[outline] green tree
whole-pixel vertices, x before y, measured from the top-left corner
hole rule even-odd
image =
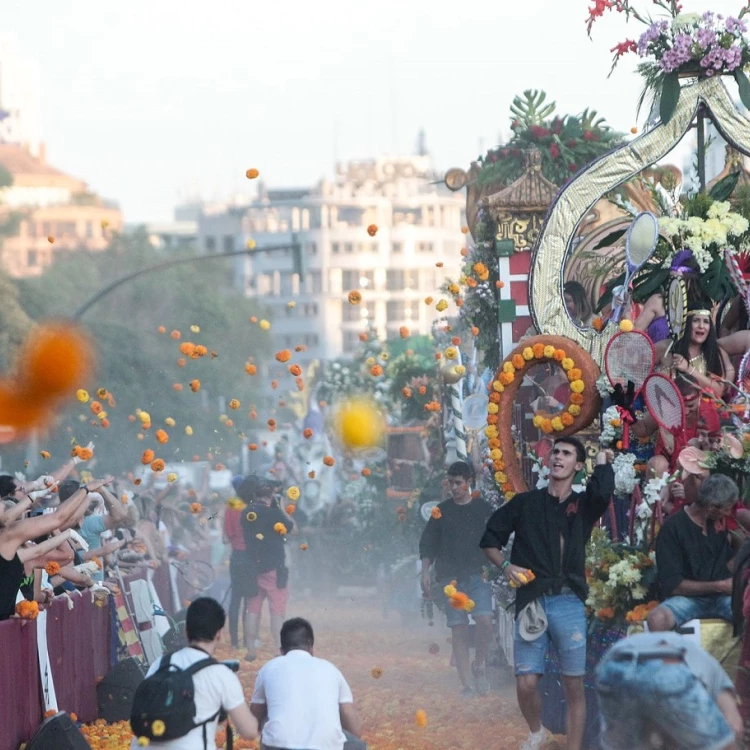
[[[231,259],[220,259],[179,266],[143,276],[120,287],[88,310],[82,322],[94,342],[98,363],[97,377],[80,387],[89,389],[94,400],[96,388],[105,388],[117,402],[113,408],[100,398],[112,427],[103,430],[87,404],[74,403],[63,413],[54,431],[41,439],[56,461],[68,455],[72,441],[84,444],[93,439],[97,445],[98,471],[120,472],[134,467],[145,448],[151,448],[166,461],[190,460],[192,456],[211,454],[221,463],[238,452],[245,433],[254,426],[248,414],[263,384],[246,374],[244,366],[250,355],[261,361],[272,350],[271,336],[250,323],[250,315],[268,317],[256,303],[226,288]],[[19,282],[20,302],[31,318],[69,317],[102,287],[140,267],[149,267],[165,259],[151,246],[144,232],[115,237],[107,250],[95,254],[80,252],[62,257],[40,277]],[[206,346],[210,354],[198,359],[187,358],[184,368],[178,365],[180,343],[189,342]],[[128,418],[140,408],[150,413],[153,427],[145,432]],[[221,420],[220,404],[239,399],[242,408],[226,412],[234,424]],[[162,427],[170,436],[167,445],[158,445],[153,434]],[[202,386],[193,394],[188,384],[197,378]],[[171,339],[171,330],[181,331],[181,340]],[[167,418],[175,419],[175,427],[164,425]],[[185,434],[187,424],[193,429],[192,437]],[[160,325],[167,329],[163,335],[157,332]],[[200,332],[191,332],[191,326],[199,326]]]

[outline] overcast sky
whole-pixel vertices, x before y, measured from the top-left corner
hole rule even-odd
[[[270,186],[305,185],[332,173],[334,161],[413,151],[420,127],[426,130],[428,147],[439,169],[468,165],[482,146],[489,149],[507,129],[511,98],[527,88],[544,88],[562,113],[577,113],[589,105],[624,132],[635,126],[635,106],[640,87],[632,59],[607,79],[614,42],[640,35],[642,27],[615,14],[595,25],[593,42],[586,37],[587,0],[476,0],[470,3],[442,0],[134,0],[119,3],[88,0],[2,0],[2,28],[16,37],[24,55],[37,60],[41,74],[42,133],[51,163],[85,180],[102,195],[119,201],[128,222],[169,219],[178,200],[192,193],[210,200],[249,189],[244,170],[256,166]],[[685,0],[685,10],[738,11],[742,0]],[[635,0],[636,6],[651,10],[650,0]]]

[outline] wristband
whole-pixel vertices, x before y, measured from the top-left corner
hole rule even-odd
[[[508,560],[504,560],[500,567],[501,572],[504,572],[508,565],[510,565],[510,561]]]

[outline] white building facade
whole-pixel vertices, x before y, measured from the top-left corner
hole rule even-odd
[[[199,247],[207,253],[242,249],[252,239],[259,249],[235,262],[231,280],[249,296],[259,297],[270,310],[278,348],[291,348],[301,343],[308,347],[308,358],[328,359],[353,352],[361,334],[371,323],[383,339],[398,336],[403,325],[413,334],[430,334],[433,321],[442,315],[434,309],[446,276],[459,276],[465,237],[461,232],[464,203],[463,195],[449,192],[434,173],[428,155],[352,162],[338,168],[333,183],[324,180],[312,189],[265,190],[261,187],[258,199],[245,207],[238,206],[212,213],[206,211],[199,221]],[[295,239],[303,248],[307,274],[302,284],[293,272],[291,251],[262,252],[264,246],[291,244]],[[348,293],[357,289],[363,298],[359,305],[349,304]],[[378,233],[371,237],[366,228],[375,224]],[[427,297],[435,298],[431,305],[424,303]]]
[[[0,35],[0,143],[9,143],[25,146],[35,156],[39,155],[41,129],[40,102],[40,74],[37,64],[23,56],[15,39],[9,35]]]

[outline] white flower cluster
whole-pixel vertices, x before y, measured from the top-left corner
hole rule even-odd
[[[663,476],[651,478],[643,488],[642,501],[636,509],[636,521],[634,527],[636,542],[639,546],[645,539],[647,529],[654,512],[654,506],[659,499],[663,488],[667,486],[668,477],[666,473]]]
[[[708,210],[708,216],[706,220],[696,216],[691,216],[686,219],[663,217],[659,219],[660,229],[671,237],[678,238],[677,247],[690,249],[702,272],[706,271],[714,258],[709,248],[714,247],[716,252],[726,245],[729,237],[738,237],[746,233],[750,224],[746,218],[730,210],[730,202],[714,202]]]
[[[630,495],[633,491],[638,482],[634,467],[636,456],[631,453],[620,453],[614,458],[613,467],[615,477],[615,493],[620,496]]]
[[[595,384],[599,394],[602,398],[606,398],[612,394],[614,390],[613,386],[606,373],[607,372],[602,372]]]
[[[602,418],[603,422],[603,429],[599,439],[602,446],[608,446],[613,444],[620,439],[622,432],[621,427],[616,427],[611,423],[621,419],[616,406],[610,406],[605,411]]]
[[[609,577],[605,585],[608,588],[614,588],[619,585],[623,585],[631,587],[641,582],[642,576],[642,571],[633,564],[633,560],[628,556],[610,566],[609,571]],[[642,597],[645,597],[645,589]]]

